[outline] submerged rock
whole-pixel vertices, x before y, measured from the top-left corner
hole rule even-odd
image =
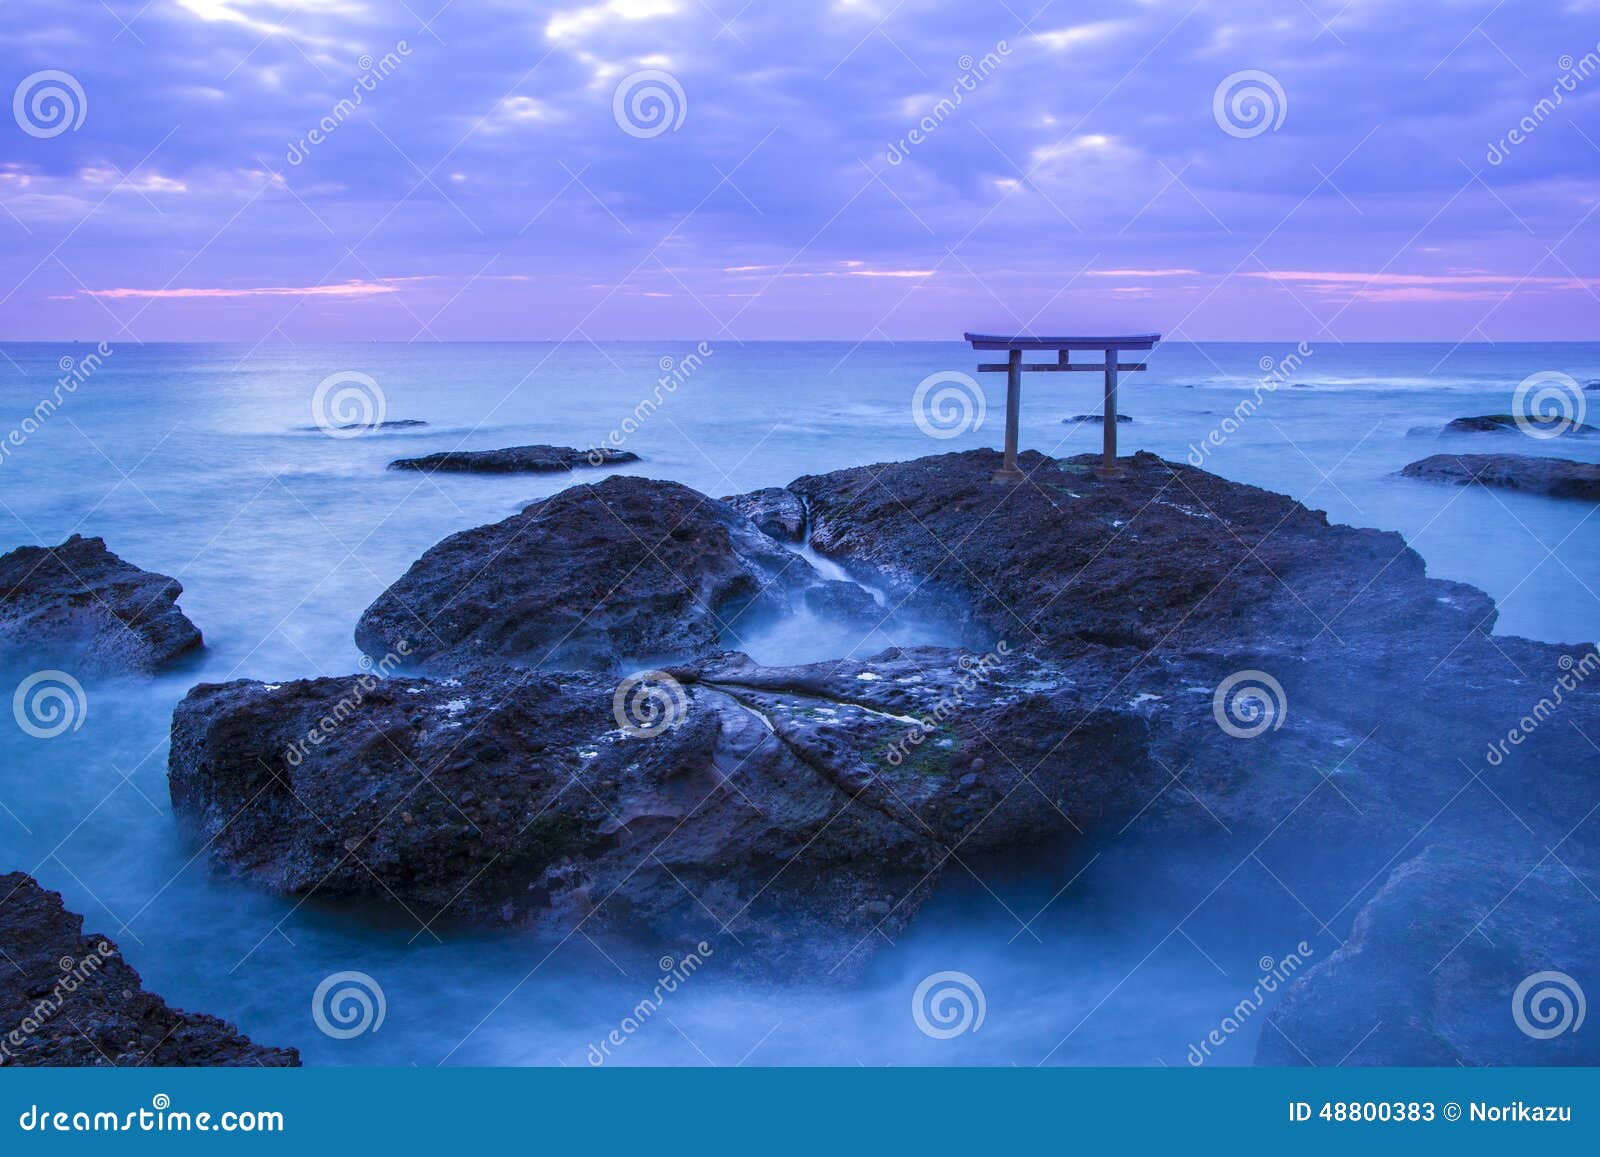
[[[9,667],[55,664],[82,678],[153,672],[201,648],[203,635],[175,604],[183,588],[176,579],[142,570],[109,551],[103,539],[74,535],[56,547],[21,547],[0,558],[0,662]]]
[[[598,467],[639,461],[638,456],[632,452],[608,448],[586,450],[546,445],[528,445],[481,451],[447,451],[414,458],[401,458],[390,463],[391,469],[454,473],[549,473],[568,472],[583,467]]]
[[[0,874],[0,1002],[0,1065],[69,1066],[298,1066],[297,1050],[257,1045],[230,1024],[211,1016],[181,1012],[143,989],[140,975],[123,960],[116,945],[105,937],[83,935],[83,918],[65,910],[60,894],[46,890],[24,873]]]
[[[1444,426],[1444,433],[1506,432],[1521,432],[1524,427],[1543,434],[1586,435],[1598,432],[1596,428],[1567,418],[1557,417],[1548,418],[1536,415],[1517,416],[1501,414],[1458,418]]]
[[[378,422],[354,422],[330,426],[316,425],[298,427],[299,430],[307,432],[334,430],[339,431],[409,429],[429,426],[428,421],[416,419],[390,419]]]
[[[683,657],[720,650],[721,635],[742,611],[782,608],[790,593],[820,580],[807,562],[761,533],[736,510],[677,483],[615,475],[593,485],[574,487],[531,505],[508,520],[452,535],[429,550],[361,615],[355,641],[369,656],[404,655],[413,667],[448,672],[480,663],[514,662],[527,665],[608,671],[663,655]]]
[[[1269,1018],[1258,1045],[1257,1063],[1277,1065],[1592,1065],[1600,1063],[1600,1035],[1582,1031],[1583,985],[1600,975],[1600,946],[1591,917],[1600,878],[1538,853],[1506,860],[1435,847],[1400,867],[1358,915],[1345,946],[1301,976]]]
[[[806,509],[799,496],[784,488],[770,487],[739,495],[725,497],[723,501],[746,516],[764,533],[780,542],[797,543],[803,541],[806,522]]]
[[[1557,458],[1525,455],[1439,454],[1408,464],[1399,473],[1405,477],[1463,485],[1475,484],[1550,496],[1600,501],[1600,465]]]
[[[1076,424],[1083,423],[1104,424],[1104,413],[1097,414],[1091,413],[1082,413],[1062,420],[1063,424]],[[1119,413],[1116,418],[1117,423],[1131,423],[1133,420],[1131,416]]]

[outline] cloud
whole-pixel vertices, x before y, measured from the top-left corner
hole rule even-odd
[[[429,327],[440,336],[522,334],[531,315],[554,331],[687,334],[700,326],[741,336],[948,337],[995,311],[1027,317],[1048,303],[1082,321],[1209,334],[1300,333],[1337,314],[1338,338],[1406,337],[1424,321],[1445,339],[1470,334],[1491,297],[1533,302],[1488,336],[1575,336],[1591,324],[1595,148],[1578,133],[1600,105],[1600,76],[1586,82],[1497,166],[1482,157],[1552,86],[1562,54],[1581,56],[1596,40],[1586,14],[1511,0],[1493,12],[1372,0],[1334,14],[1260,0],[1196,6],[1189,0],[1108,0],[1089,21],[1036,28],[995,5],[848,3],[808,16],[793,5],[651,0],[567,0],[556,9],[509,0],[430,6],[284,0],[106,0],[81,11],[52,0],[0,3],[0,51],[16,75],[66,67],[88,96],[83,127],[49,139],[0,133],[0,333],[75,336],[82,328],[82,288],[173,283],[170,336],[256,337],[279,320],[270,297],[393,298],[388,272],[422,272],[450,287]],[[1212,95],[1226,76],[1248,68],[1271,73],[1288,98],[1281,128],[1243,140],[1213,120]],[[682,123],[645,139],[620,127],[612,100],[620,78],[645,67],[669,71],[683,91]],[[362,85],[364,55],[380,58],[403,39],[413,50],[314,148],[300,144]],[[938,98],[960,91],[935,131],[886,160]],[[292,338],[346,335],[308,309],[288,321]],[[203,333],[183,329],[182,298],[217,298]],[[393,307],[383,336],[412,337],[415,321]],[[969,67],[1006,41],[1000,66],[974,80]],[[756,292],[735,310],[714,307],[729,288]],[[530,280],[473,276],[497,262]],[[1385,308],[1339,312],[1353,295]]]
[[[88,297],[115,299],[183,299],[277,297],[314,297],[359,298],[398,292],[396,281],[413,279],[388,279],[378,282],[353,281],[333,285],[253,287],[246,288],[226,287],[140,288],[85,289],[79,292]]]

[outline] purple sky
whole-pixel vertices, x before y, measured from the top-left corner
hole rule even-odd
[[[1600,311],[1600,0],[1245,0],[1186,2],[606,0],[557,4],[481,0],[0,0],[0,77],[14,101],[0,128],[0,339],[55,339],[958,339],[963,329],[1152,330],[1191,339],[1443,340],[1594,339]],[[636,87],[665,92],[672,109],[629,107]]]

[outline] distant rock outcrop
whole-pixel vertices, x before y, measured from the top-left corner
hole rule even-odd
[[[435,473],[562,473],[581,468],[615,465],[638,461],[638,456],[632,452],[608,448],[586,450],[546,445],[529,445],[481,451],[447,451],[414,458],[401,458],[390,463],[390,468]]]
[[[1554,434],[1565,435],[1587,435],[1599,432],[1596,428],[1568,418],[1558,417],[1548,418],[1536,415],[1517,416],[1501,414],[1457,418],[1445,425],[1444,433],[1519,432],[1525,428],[1545,436]]]
[[[1404,477],[1462,485],[1475,484],[1555,497],[1600,501],[1600,465],[1566,459],[1525,455],[1439,454],[1408,464],[1399,472]]]

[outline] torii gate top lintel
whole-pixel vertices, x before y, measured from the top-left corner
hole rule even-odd
[[[1116,394],[1119,371],[1145,371],[1145,362],[1119,362],[1119,350],[1150,350],[1162,339],[1160,334],[1043,337],[1028,335],[1009,336],[967,333],[963,337],[978,351],[1003,350],[1009,352],[1006,363],[979,363],[978,372],[1007,372],[1008,378],[1004,463],[996,479],[1008,481],[1022,478],[1016,463],[1022,372],[1104,372],[1103,448],[1102,475],[1116,472]],[[1056,362],[1023,363],[1023,351],[1056,352]],[[1072,351],[1102,351],[1102,361],[1074,363],[1069,359]]]

